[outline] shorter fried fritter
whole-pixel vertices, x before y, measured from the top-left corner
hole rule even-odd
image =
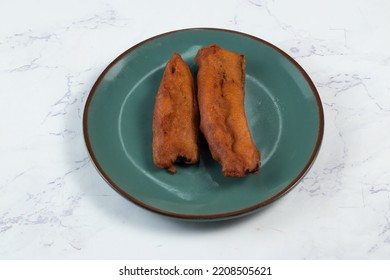
[[[180,162],[188,164],[193,164],[199,161],[198,137],[199,133],[199,117],[193,77],[188,66],[183,60],[179,54],[175,53],[167,64],[156,97],[153,118],[153,141],[152,146],[153,160],[156,165],[161,168],[165,168],[172,173],[176,173],[176,169],[173,163]]]

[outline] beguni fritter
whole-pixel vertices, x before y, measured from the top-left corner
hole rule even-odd
[[[222,173],[228,177],[240,177],[244,176],[248,173],[254,173],[258,171],[260,163],[260,154],[255,145],[250,133],[244,109],[245,60],[245,56],[237,53],[226,50],[216,45],[213,45],[200,49],[196,56],[195,60],[199,67],[197,77],[198,94],[197,94],[200,116],[200,129],[206,139],[213,158],[222,164]]]
[[[164,73],[156,98],[153,117],[153,141],[152,146],[153,160],[156,165],[161,168],[165,168],[172,173],[177,172],[174,163],[181,162],[188,164],[193,164],[199,162],[198,134],[199,136],[199,116],[193,77],[188,66],[183,60],[179,54],[175,53],[165,67]]]

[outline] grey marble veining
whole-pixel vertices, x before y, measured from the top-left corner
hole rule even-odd
[[[175,258],[218,259],[390,259],[390,86],[389,82],[390,66],[390,21],[385,11],[390,11],[389,1],[343,1],[273,0],[195,1],[186,5],[179,1],[78,1],[70,0],[57,5],[41,2],[22,10],[15,1],[8,3],[10,9],[0,11],[2,22],[0,32],[0,168],[0,259],[171,259]],[[258,213],[239,220],[212,224],[184,224],[148,212],[126,201],[109,187],[94,168],[85,147],[82,130],[82,116],[85,102],[92,85],[103,70],[115,57],[138,42],[160,33],[189,27],[212,27],[233,29],[262,38],[277,46],[298,61],[313,80],[322,99],[325,116],[325,134],[320,154],[305,178],[285,197]]]

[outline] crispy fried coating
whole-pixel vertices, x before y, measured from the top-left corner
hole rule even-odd
[[[193,164],[199,161],[198,137],[199,133],[199,116],[193,77],[188,66],[183,60],[179,54],[175,53],[166,65],[161,83],[156,96],[153,117],[153,137],[152,146],[153,160],[156,165],[161,168],[165,168],[172,173],[176,173],[176,169],[173,163],[180,162],[188,164]]]
[[[196,56],[195,61],[199,67],[197,76],[198,98],[200,117],[200,129],[206,139],[213,158],[222,164],[222,173],[228,177],[240,177],[244,176],[248,173],[254,173],[258,171],[260,163],[260,153],[257,149],[251,136],[247,122],[244,107],[245,60],[245,56],[223,49],[216,44],[200,49]]]

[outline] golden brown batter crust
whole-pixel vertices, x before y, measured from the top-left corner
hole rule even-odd
[[[182,162],[188,164],[192,164],[199,161],[198,141],[199,128],[199,115],[194,86],[194,81],[189,68],[179,54],[175,53],[167,64],[164,73],[156,98],[153,117],[153,141],[152,146],[154,163],[161,168],[165,168],[172,173],[176,173],[175,162]]]
[[[208,142],[209,148],[214,159],[221,163],[223,174],[228,177],[241,177],[248,173],[254,173],[258,171],[260,162],[260,153],[256,148],[249,130],[244,109],[245,56],[226,50],[216,45],[211,46],[200,49],[195,59],[199,67],[197,76],[198,98],[200,117],[200,129]]]

